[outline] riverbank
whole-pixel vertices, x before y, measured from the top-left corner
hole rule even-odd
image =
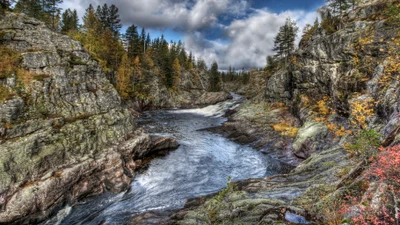
[[[203,129],[218,126],[225,122],[226,118],[220,117],[227,111],[236,108],[242,100],[240,96],[234,95],[234,99],[197,109],[162,110],[145,112],[137,121],[139,126],[152,135],[161,135],[177,139],[180,145],[178,149],[169,153],[163,157],[153,159],[146,169],[136,175],[127,192],[115,195],[105,195],[86,200],[82,203],[74,204],[67,215],[58,220],[59,224],[87,224],[112,223],[123,224],[136,219],[131,217],[139,215],[148,215],[153,213],[165,215],[170,214],[182,208],[187,200],[195,197],[208,195],[217,192],[225,187],[229,177],[235,180],[242,180],[250,178],[263,177],[278,173],[275,167],[271,167],[273,160],[265,155],[247,146],[240,145],[225,138],[220,135],[215,135]],[[156,221],[160,218],[152,218],[149,220]],[[147,219],[144,224],[151,223]]]
[[[285,174],[270,176],[265,178],[244,180],[231,183],[232,188],[228,189],[208,198],[200,198],[189,200],[184,209],[176,213],[169,218],[162,221],[166,224],[208,224],[212,223],[233,224],[286,224],[290,222],[299,223],[309,220],[313,220],[314,212],[324,209],[324,205],[314,205],[318,200],[322,204],[319,198],[324,196],[327,201],[334,200],[334,192],[346,177],[346,173],[356,166],[354,162],[346,157],[346,151],[338,145],[334,145],[310,156],[306,161],[298,157],[293,153],[291,147],[297,140],[286,133],[289,128],[298,129],[299,124],[286,108],[281,105],[273,105],[248,101],[233,112],[229,112],[228,121],[221,126],[208,129],[241,143],[249,144],[286,165],[279,168]],[[282,121],[293,121],[288,124],[285,131],[276,128],[276,123],[281,125]],[[331,213],[320,211],[321,216]]]

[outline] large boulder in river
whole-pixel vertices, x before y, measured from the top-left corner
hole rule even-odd
[[[156,153],[163,150],[168,150],[177,148],[179,145],[178,141],[174,138],[161,136],[151,136],[151,145],[147,154],[151,154]]]

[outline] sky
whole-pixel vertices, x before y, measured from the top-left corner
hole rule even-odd
[[[227,70],[230,66],[237,69],[262,68],[266,63],[266,56],[273,55],[273,42],[280,26],[284,24],[287,17],[294,19],[300,29],[298,41],[301,35],[302,28],[308,23],[312,24],[318,16],[316,9],[323,5],[326,0],[113,0],[64,0],[61,6],[64,10],[68,8],[77,10],[81,19],[86,9],[91,3],[96,7],[105,3],[109,5],[114,4],[119,8],[120,18],[123,25],[122,32],[129,26],[133,24],[139,27],[144,27],[150,34],[153,39],[164,34],[165,40],[182,41],[187,51],[191,51],[195,57],[204,59],[209,66],[215,60],[218,64],[220,70]]]

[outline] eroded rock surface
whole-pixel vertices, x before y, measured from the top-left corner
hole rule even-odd
[[[254,136],[259,141],[261,148],[273,150],[284,149],[303,160],[297,167],[286,174],[274,176],[263,179],[251,179],[246,181],[234,182],[236,189],[220,192],[217,197],[210,197],[193,207],[189,206],[170,217],[170,221],[179,224],[208,224],[212,223],[233,224],[290,224],[292,219],[299,221],[313,220],[326,225],[333,214],[338,213],[339,209],[334,206],[339,201],[344,199],[349,190],[361,192],[360,198],[373,197],[371,203],[379,207],[383,204],[380,200],[383,192],[387,191],[384,183],[366,183],[363,172],[367,166],[349,155],[343,147],[348,133],[337,134],[351,126],[354,102],[371,102],[375,115],[365,115],[365,129],[374,129],[383,135],[384,147],[399,143],[399,98],[400,88],[398,80],[384,81],[393,59],[388,49],[398,49],[392,41],[398,39],[394,24],[384,18],[387,2],[374,1],[356,8],[342,18],[344,22],[338,31],[329,34],[321,28],[317,29],[308,40],[302,42],[296,54],[296,63],[288,69],[280,69],[266,78],[265,95],[254,98],[252,103],[239,109],[236,113],[229,113],[230,120],[221,128],[215,130],[242,143],[255,143]],[[269,103],[283,103],[289,108],[288,113],[298,120],[298,124],[291,124],[299,129],[294,138],[284,138],[274,133],[270,126],[283,121],[287,124],[291,122],[291,116],[282,117],[282,112],[278,113],[265,104],[264,110],[257,110],[256,103],[265,97]],[[360,208],[356,207],[343,216],[349,221],[360,215]],[[332,104],[326,113],[317,112],[326,99],[330,99]],[[310,98],[321,104],[309,105]],[[364,194],[362,188],[367,188]],[[294,214],[303,216],[297,218]]]
[[[152,143],[152,138],[142,130],[137,128],[135,121],[136,112],[122,107],[119,95],[107,79],[97,61],[93,60],[81,44],[66,36],[50,31],[43,23],[20,14],[8,13],[0,21],[0,41],[3,45],[20,53],[21,66],[27,73],[22,76],[13,74],[1,80],[0,84],[5,85],[14,95],[0,104],[0,223],[18,223],[23,222],[34,223],[47,217],[57,206],[66,202],[71,203],[83,197],[101,193],[106,190],[116,192],[126,189],[134,176],[137,165],[134,160],[145,157],[153,148],[177,147],[176,141],[169,139]],[[27,78],[29,82],[22,82]]]

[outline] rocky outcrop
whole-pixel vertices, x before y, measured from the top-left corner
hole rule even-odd
[[[218,103],[233,98],[228,92],[208,92],[204,89],[194,87],[186,89],[182,89],[175,93],[172,93],[166,89],[164,85],[160,82],[159,84],[152,84],[152,95],[149,99],[145,101],[144,105],[149,106],[143,109],[176,108],[196,108]],[[157,77],[154,77],[154,81],[158,79]],[[137,104],[135,101],[134,105]]]
[[[267,81],[268,76],[266,71],[262,70],[261,70],[252,69],[248,71],[248,76],[249,76],[248,80],[249,81],[244,84],[242,80],[237,81],[225,82],[224,85],[225,90],[227,90],[231,92],[234,92],[238,94],[243,95],[247,98],[262,100],[264,99],[265,87],[267,85],[266,81]]]
[[[256,103],[252,101],[245,102],[233,112],[229,112],[228,120],[222,126],[206,129],[208,130],[222,135],[236,142],[243,144],[249,144],[256,149],[271,156],[277,160],[277,165],[270,165],[273,166],[278,166],[277,171],[281,171],[283,173],[288,172],[288,168],[292,169],[293,167],[298,165],[301,161],[292,153],[291,145],[293,141],[293,137],[285,136],[273,129],[273,125],[281,123],[283,121],[292,121],[287,124],[294,127],[299,127],[299,121],[289,112],[287,108],[271,108],[271,105],[267,103]]]
[[[357,159],[351,158],[343,147],[347,134],[337,134],[346,129],[358,130],[351,125],[355,102],[369,102],[365,108],[372,107],[375,115],[365,115],[365,129],[374,129],[383,135],[384,147],[399,143],[399,100],[400,88],[398,80],[398,69],[393,69],[398,63],[398,57],[392,53],[395,48],[397,52],[400,46],[396,43],[397,35],[394,22],[387,19],[386,10],[388,1],[376,1],[356,8],[343,17],[344,22],[338,31],[329,34],[321,28],[317,29],[308,41],[303,41],[296,55],[294,64],[288,69],[280,69],[267,78],[265,96],[269,102],[276,103],[284,102],[298,122],[299,129],[295,138],[283,139],[271,131],[265,132],[271,123],[287,122],[291,115],[285,118],[273,116],[278,114],[272,109],[265,109],[266,113],[257,116],[259,112],[250,105],[244,105],[237,113],[230,116],[231,120],[226,123],[227,128],[219,128],[219,132],[243,142],[254,143],[250,137],[256,136],[259,141],[265,134],[270,141],[260,143],[275,143],[265,149],[276,149],[276,143],[286,140],[286,145],[298,158],[305,159],[297,167],[286,174],[259,179],[253,179],[233,183],[237,188],[229,188],[219,193],[217,197],[209,197],[194,207],[187,207],[169,218],[177,224],[208,224],[212,223],[247,224],[287,224],[291,222],[299,223],[307,219],[326,224],[333,221],[340,223],[342,218],[333,218],[332,215],[338,215],[341,205],[337,205],[350,192],[354,193],[363,200],[359,207],[343,215],[346,222],[362,214],[363,204],[373,204],[376,209],[382,207],[383,192],[388,191],[385,183],[367,182],[363,172],[367,166],[366,162],[359,163]],[[329,108],[319,111],[329,99]],[[294,214],[301,215],[306,218],[295,218]],[[392,193],[395,199],[397,194]]]
[[[289,174],[273,176],[263,179],[252,179],[244,181],[235,182],[235,188],[225,192],[223,198],[210,198],[197,207],[185,209],[177,213],[170,218],[178,224],[205,224],[223,222],[229,221],[229,224],[238,224],[242,223],[251,224],[288,224],[288,220],[292,214],[299,214],[308,217],[303,205],[317,202],[320,195],[328,194],[334,190],[335,185],[339,184],[341,180],[340,175],[341,172],[350,162],[341,158],[347,153],[340,149],[335,148],[325,150],[312,156]]]
[[[19,223],[23,221],[34,223],[47,217],[59,204],[71,203],[81,198],[100,193],[106,190],[116,192],[126,189],[133,178],[138,165],[135,161],[146,156],[150,152],[166,147],[173,148],[177,146],[176,140],[167,139],[152,142],[152,138],[142,130],[137,128],[135,121],[136,112],[121,107],[121,101],[117,92],[106,78],[98,62],[91,57],[81,44],[66,36],[52,32],[43,23],[20,14],[7,13],[0,21],[0,46],[12,49],[20,55],[22,71],[8,74],[0,79],[0,85],[13,93],[0,104],[0,223]]]
[[[140,100],[129,100],[129,105],[134,105],[138,111],[151,110],[151,109],[192,108],[202,107],[206,105],[215,104],[232,98],[230,94],[226,92],[208,92],[210,84],[209,77],[210,75],[206,68],[202,68],[186,69],[182,68],[179,77],[179,84],[173,88],[167,88],[165,83],[159,71],[160,70],[146,71],[142,73],[146,73],[146,78],[143,84],[143,89],[148,91],[145,97]]]
[[[309,157],[313,154],[321,150],[321,149],[325,149],[329,147],[329,131],[327,127],[322,123],[308,122],[302,126],[299,130],[295,140],[292,145],[292,150],[295,155],[301,159],[305,159]]]
[[[157,152],[162,150],[175,149],[179,146],[177,140],[169,137],[157,136],[152,136],[151,139],[151,145],[147,154],[153,154]]]

